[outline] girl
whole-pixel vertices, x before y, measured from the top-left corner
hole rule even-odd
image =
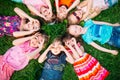
[[[55,0],[56,8],[57,13],[57,17],[61,20],[65,19],[67,16],[68,12],[78,5],[80,1],[81,0]]]
[[[93,21],[89,19],[89,20],[86,21],[84,25],[84,27],[82,27],[78,25],[70,25],[68,29],[68,32],[72,35],[76,37],[77,37],[82,34],[82,39],[87,43],[97,49],[104,52],[112,53],[113,55],[117,55],[118,53],[118,51],[114,50],[110,50],[100,46],[93,41],[97,41],[101,43],[102,44],[103,44],[107,43],[116,47],[120,48],[120,41],[119,43],[120,39],[120,34],[119,36],[120,32],[120,24],[116,23],[117,24],[112,24],[104,22],[97,21]],[[115,26],[117,27],[114,27]]]
[[[40,34],[38,34],[38,33],[34,35],[29,37],[17,39],[13,41],[13,45],[16,45],[14,46],[8,50],[5,54],[0,56],[0,80],[10,80],[10,78],[12,75],[14,71],[18,71],[26,67],[27,66],[29,61],[34,58],[37,57],[38,54],[41,50],[43,46],[45,39],[44,35]]]
[[[85,18],[90,19],[96,17],[97,15],[101,13],[101,11],[105,10],[112,6],[116,3],[118,3],[118,0],[84,0],[84,1],[80,3],[77,7],[77,8],[73,13],[68,16],[68,20],[70,24],[76,24],[80,22],[82,20],[87,19]]]
[[[40,78],[39,80],[62,80],[62,76],[63,72],[66,62],[66,60],[72,63],[73,61],[73,59],[70,55],[62,45],[60,41],[56,39],[45,51],[40,57],[39,56],[38,62],[41,63],[44,61],[45,61],[44,67]]]
[[[24,3],[26,5],[33,15],[37,15],[37,16],[41,17],[46,20],[49,21],[51,20],[53,15],[52,10],[52,8],[50,0],[11,0],[13,1],[21,3]]]
[[[109,72],[104,68],[103,68],[97,60],[89,54],[88,54],[85,52],[84,51],[83,47],[81,48],[80,44],[76,42],[76,39],[74,38],[66,38],[64,41],[66,46],[69,48],[69,51],[74,59],[73,67],[74,67],[75,72],[79,79],[80,80],[106,80],[104,79],[108,76]]]
[[[20,9],[16,7],[14,10],[18,15],[19,16],[15,15],[17,16],[0,16],[0,36],[7,35],[11,36],[14,35],[12,36],[17,37],[27,35],[34,33],[34,32],[39,30],[40,28],[40,24],[38,20],[34,19],[26,14],[25,12]]]

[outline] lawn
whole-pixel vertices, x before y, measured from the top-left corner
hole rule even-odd
[[[112,55],[108,53],[104,53],[97,50],[90,46],[85,43],[82,45],[85,47],[85,51],[95,57],[100,63],[103,66],[110,72],[109,76],[105,79],[107,80],[120,80],[120,54],[119,54],[116,56]],[[28,66],[23,69],[24,70],[16,71],[11,78],[11,80],[38,80],[39,77],[42,69],[43,68],[43,64],[39,64],[37,60],[31,60]],[[98,16],[95,18],[93,19],[95,20],[104,21],[108,22],[113,23],[119,22],[120,24],[120,0],[119,1],[119,3],[112,7],[104,11]],[[29,12],[25,6],[26,5],[20,4],[19,4],[12,2],[9,0],[0,0],[0,15],[16,15],[13,10],[16,7],[18,7],[24,10],[25,12],[29,13]],[[66,29],[65,26],[66,24],[62,23],[60,24],[59,22],[59,26],[63,24],[64,26],[65,27],[56,27],[57,25],[54,26],[54,28],[47,26],[49,27],[43,27],[42,29],[46,31],[49,36],[51,36],[49,43],[50,42],[56,37],[60,37],[59,36],[64,34]],[[3,55],[11,46],[12,48],[12,40],[14,40],[14,38],[13,37],[5,36],[0,38],[0,54]],[[77,76],[75,74],[73,68],[71,64],[67,63],[67,64],[65,68],[63,78],[62,80],[78,80]],[[115,49],[120,51],[118,48],[113,47],[106,44],[105,45],[101,45],[103,46],[110,49]],[[52,1],[53,3],[53,0]]]

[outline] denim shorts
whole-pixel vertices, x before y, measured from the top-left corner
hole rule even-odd
[[[118,27],[113,27],[113,29],[112,34],[110,39],[107,43],[110,45],[120,48],[120,26]]]

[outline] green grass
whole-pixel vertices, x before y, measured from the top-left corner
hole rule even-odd
[[[101,52],[88,45],[85,43],[84,42],[85,51],[89,53],[97,59],[101,64],[103,66],[110,72],[110,75],[105,79],[108,80],[119,80],[120,78],[120,54],[119,54],[116,56],[106,53]],[[15,72],[11,78],[11,80],[38,80],[40,74],[43,67],[43,64],[40,64],[36,61],[38,60],[32,60],[28,63],[30,64],[22,70],[18,71]],[[95,20],[104,21],[113,23],[118,22],[120,23],[120,0],[119,1],[119,3],[109,9],[108,9],[104,11],[98,16],[93,20]],[[13,10],[16,6],[21,8],[22,9],[26,12],[29,13],[29,12],[25,6],[26,5],[14,3],[9,0],[0,0],[0,15],[16,15]],[[49,27],[44,27],[42,28],[48,35],[52,37],[49,42],[51,42],[53,39],[54,38],[59,36],[65,33],[65,28],[61,28],[56,25],[57,26],[52,28],[51,25],[49,29]],[[0,54],[3,55],[11,46],[12,48],[12,40],[15,38],[11,37],[5,36],[0,38]],[[78,80],[77,77],[74,72],[72,65],[71,66],[68,62],[67,64],[64,72],[63,79],[61,80]],[[113,47],[106,44],[105,45],[101,45],[103,46],[110,49],[115,49],[120,51],[118,48]]]

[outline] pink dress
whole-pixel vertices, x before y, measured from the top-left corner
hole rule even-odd
[[[39,9],[43,6],[48,7],[44,0],[23,0],[23,3],[27,5],[31,4],[31,5],[37,9],[39,11],[41,10]]]
[[[16,46],[13,47],[8,50],[3,56],[1,54],[0,59],[0,80],[10,80],[10,78],[15,70],[16,71],[23,69],[26,65],[27,67],[29,60],[26,55],[27,54],[35,50],[35,48],[29,46],[29,41],[26,42],[20,45]]]

